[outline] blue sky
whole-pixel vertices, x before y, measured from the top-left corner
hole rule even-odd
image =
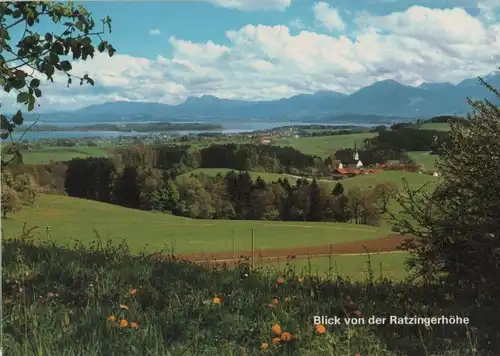
[[[82,3],[98,19],[108,15],[112,18],[113,32],[105,36],[118,51],[113,58],[98,56],[91,61],[74,63],[75,74],[89,74],[97,82],[95,87],[64,87],[64,80],[46,86],[39,110],[69,109],[114,100],[147,101],[175,104],[183,102],[187,97],[208,94],[226,98],[253,100],[270,100],[323,90],[329,90],[349,93],[379,80],[392,79],[408,85],[417,85],[423,82],[456,82],[495,70],[500,58],[500,0],[330,0],[324,1],[300,0],[203,0],[205,1],[105,2],[91,1]],[[43,33],[55,31],[55,27],[45,23],[36,28]],[[12,105],[12,97],[2,93],[0,97],[4,106]]]
[[[253,11],[245,11],[201,1],[143,2],[122,2],[118,4],[114,2],[88,2],[84,5],[98,18],[102,18],[106,15],[112,15],[114,33],[109,38],[121,52],[135,56],[140,56],[152,59],[158,55],[171,56],[172,48],[167,41],[170,36],[190,40],[194,42],[205,42],[210,40],[220,44],[228,45],[229,41],[224,32],[242,27],[248,24],[273,26],[285,24],[289,26],[299,20],[304,25],[318,33],[332,33],[319,25],[315,20],[313,9],[314,1],[302,0],[292,1],[290,6],[283,10],[272,9],[264,9]],[[365,11],[375,15],[383,16],[398,11],[404,11],[410,6],[425,6],[431,8],[443,9],[455,4],[465,4],[464,9],[471,14],[478,15],[478,10],[473,1],[425,0],[418,1],[400,0],[344,0],[334,1],[330,0],[325,2],[338,9],[347,27],[354,30],[356,26],[353,22],[354,13]],[[159,35],[149,36],[150,30],[159,30]],[[301,28],[291,26],[292,33],[297,33]],[[341,34],[333,30],[333,34]]]

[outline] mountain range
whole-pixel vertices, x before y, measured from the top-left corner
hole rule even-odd
[[[348,95],[335,92],[320,92],[312,94],[301,94],[288,98],[271,101],[248,101],[224,99],[209,95],[198,97],[190,97],[182,104],[174,105],[146,102],[110,102],[93,105],[69,112],[60,111],[42,114],[41,121],[68,121],[68,117],[77,122],[124,121],[143,121],[150,120],[165,121],[252,120],[328,122],[347,116],[401,117],[410,119],[419,118],[428,118],[441,115],[465,115],[471,110],[466,98],[499,100],[478,82],[478,78],[470,78],[455,85],[447,83],[424,83],[416,87],[404,85],[393,80],[386,80],[377,82]],[[500,89],[500,72],[494,72],[484,78],[494,87]]]

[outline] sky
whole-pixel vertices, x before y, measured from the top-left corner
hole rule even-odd
[[[108,15],[112,18],[112,33],[105,36],[118,51],[112,58],[97,54],[93,60],[73,62],[73,74],[78,75],[88,74],[96,82],[95,87],[74,85],[67,89],[64,76],[59,76],[54,83],[45,83],[42,76],[43,94],[36,111],[69,110],[111,101],[144,101],[178,105],[191,96],[213,95],[222,98],[249,100],[274,100],[299,94],[326,91],[349,93],[380,80],[391,79],[407,85],[441,82],[457,83],[468,78],[485,75],[497,69],[500,64],[500,0],[324,0],[204,0],[200,1],[109,2],[91,1],[81,2],[98,20]],[[13,96],[1,92],[0,97],[4,111],[15,107]],[[56,31],[48,21],[34,27],[42,33]]]

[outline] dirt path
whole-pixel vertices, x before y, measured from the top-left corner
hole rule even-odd
[[[274,261],[283,261],[289,259],[302,259],[310,257],[326,257],[332,255],[364,255],[367,251],[370,253],[384,252],[382,253],[393,252],[397,252],[397,246],[409,238],[401,235],[390,235],[383,238],[357,241],[327,245],[311,246],[282,249],[278,249],[256,250],[254,255],[257,260]],[[221,262],[230,262],[252,257],[252,251],[240,251],[234,253],[231,251],[208,253],[187,254],[179,256],[180,259],[188,260],[198,262],[206,261]]]

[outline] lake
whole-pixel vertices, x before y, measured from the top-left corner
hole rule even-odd
[[[281,126],[313,125],[319,123],[301,123],[280,121],[282,122],[213,122],[223,125],[223,130],[187,131],[147,132],[132,132],[110,131],[28,131],[23,137],[23,139],[34,141],[44,139],[95,138],[99,137],[112,138],[131,136],[148,136],[155,135],[181,136],[185,135],[212,132],[226,134],[235,134],[244,132],[248,132],[266,130]],[[62,123],[38,122],[39,125],[51,125],[61,127],[84,126],[86,123],[70,122]],[[12,134],[14,140],[19,139],[23,133],[23,128],[25,129],[33,123],[27,121]],[[343,125],[364,126],[373,126],[373,124],[357,123],[349,123],[337,122],[328,126],[334,127]],[[108,121],[101,124],[117,124],[118,122]],[[135,122],[119,122],[120,124],[131,123],[136,123]],[[178,123],[188,123],[184,121]]]

